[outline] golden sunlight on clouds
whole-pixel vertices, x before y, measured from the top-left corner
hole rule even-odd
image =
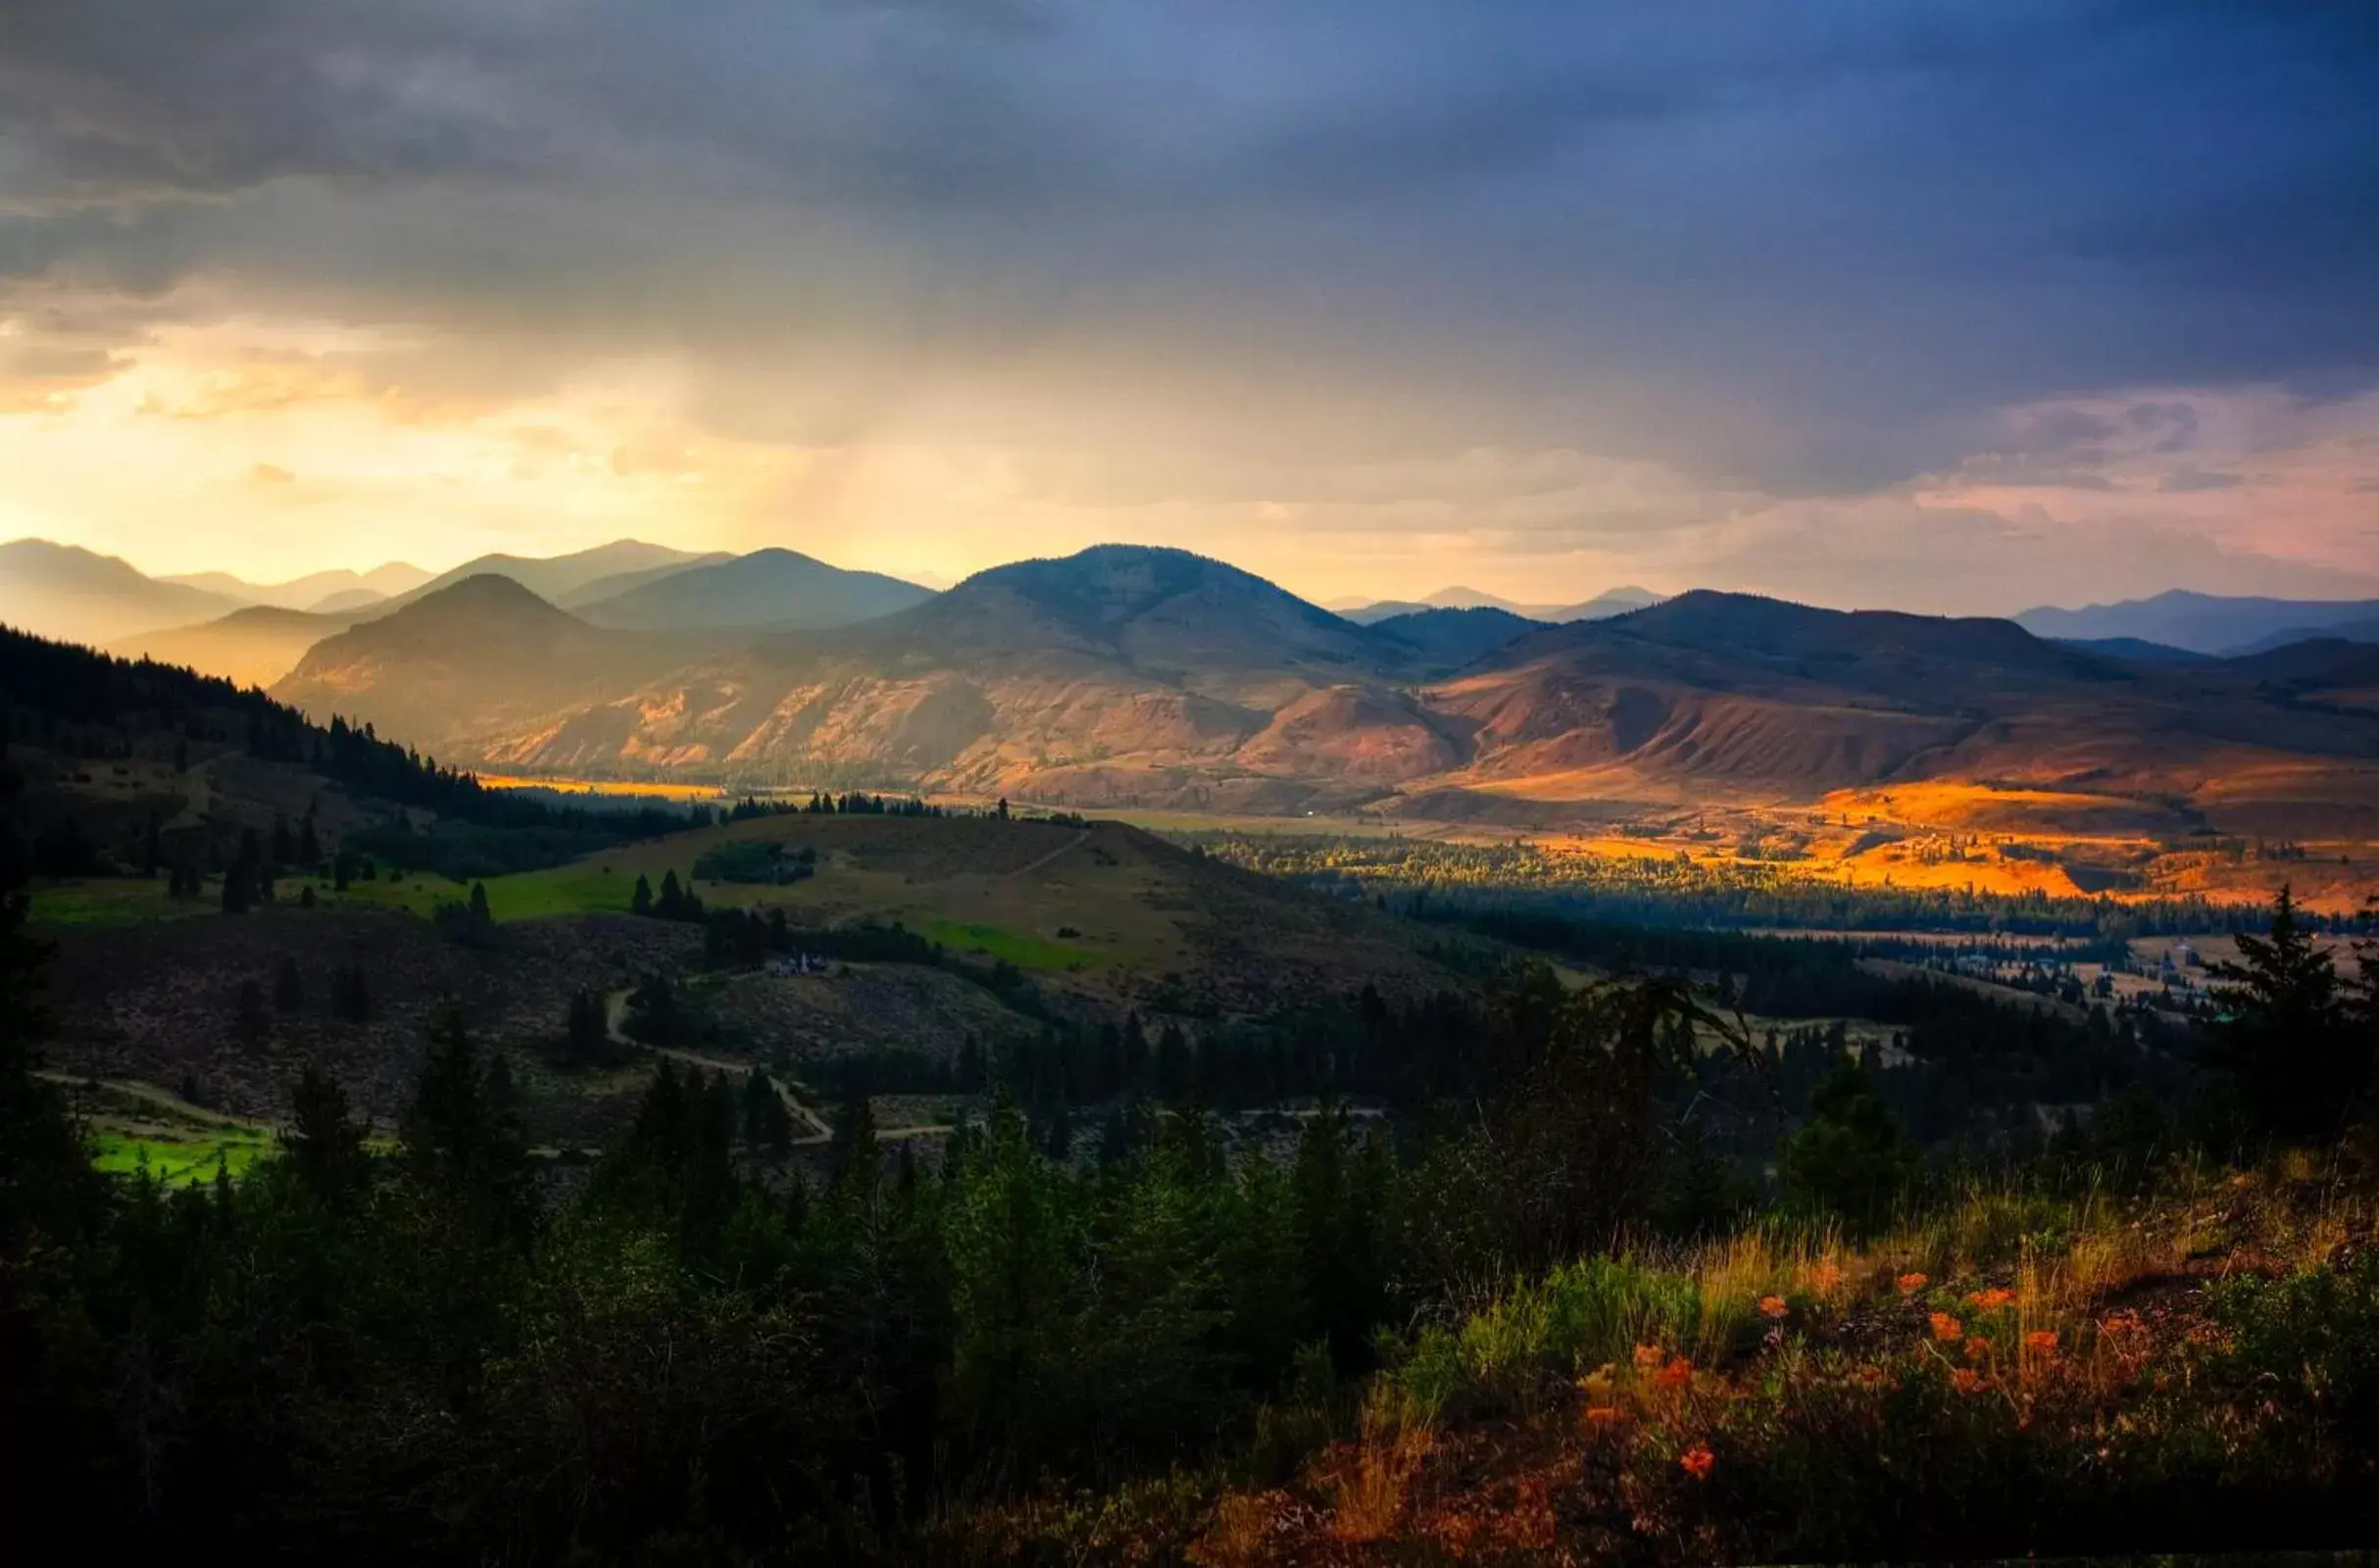
[[[200,309],[95,364],[76,342],[0,335],[9,403],[0,410],[0,536],[41,535],[124,556],[150,572],[225,569],[262,581],[401,558],[436,569],[488,551],[546,556],[631,536],[697,550],[789,546],[845,564],[944,582],[998,562],[1110,541],[1192,546],[1317,598],[1410,596],[1457,582],[1526,602],[1577,601],[1614,585],[1745,587],[1823,603],[2007,611],[2058,595],[2044,562],[2067,562],[2105,597],[2193,581],[2247,591],[2321,593],[2330,565],[2368,558],[2379,448],[2379,396],[2318,405],[2274,391],[2156,390],[2006,410],[1998,437],[1950,470],[1879,494],[1789,498],[1708,482],[1669,463],[1564,448],[1478,446],[1362,459],[1300,451],[1292,441],[1229,448],[1106,409],[1016,418],[997,387],[952,385],[880,415],[834,444],[803,445],[760,419],[719,418],[719,384],[695,364],[657,354],[542,360],[496,342]],[[742,386],[739,412],[764,416],[788,379]],[[1844,584],[1836,568],[1849,555],[1891,590]]]

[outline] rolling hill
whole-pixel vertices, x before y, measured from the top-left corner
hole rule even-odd
[[[108,646],[107,651],[124,657],[148,658],[227,679],[243,686],[271,687],[296,667],[314,645],[348,628],[374,607],[368,605],[362,611],[334,614],[254,605],[213,620],[122,638]]]
[[[2379,644],[2379,615],[2309,627],[2301,627],[2273,633],[2234,650],[2236,656],[2252,656],[2307,640],[2340,641],[2366,644]]]
[[[1368,622],[1373,633],[1412,645],[1424,661],[1443,665],[1449,673],[1542,628],[1541,623],[1516,613],[1488,607],[1462,609],[1433,609],[1411,612]]]
[[[880,573],[841,569],[788,549],[765,549],[730,560],[644,573],[618,592],[592,597],[620,579],[605,579],[563,603],[593,624],[620,629],[671,630],[741,627],[792,630],[832,628],[908,609],[931,597],[930,591]]]

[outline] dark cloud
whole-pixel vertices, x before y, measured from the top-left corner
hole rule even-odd
[[[2379,379],[2379,7],[2146,0],[1851,0],[1759,8],[1704,0],[1456,6],[1437,0],[778,0],[634,6],[568,0],[0,0],[0,276],[152,296],[192,275],[368,319],[451,325],[520,366],[663,348],[712,367],[699,400],[721,425],[856,440],[959,389],[1000,392],[970,434],[1041,440],[1067,420],[1188,451],[1306,449],[1337,462],[1408,451],[1577,446],[1786,495],[1881,488],[1989,453],[2003,468],[2082,482],[2108,429],[1999,427],[2009,404],[2148,385],[2273,384],[2335,395]],[[2122,416],[2162,453],[2190,450],[2196,411],[2181,403]]]

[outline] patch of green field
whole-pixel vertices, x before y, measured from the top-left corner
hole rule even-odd
[[[499,922],[549,915],[610,910],[627,912],[636,872],[616,868],[607,873],[600,864],[582,861],[563,866],[485,879],[491,911]],[[400,909],[426,917],[440,905],[468,901],[471,884],[418,875],[396,880],[354,881],[346,893],[329,893],[318,885],[317,896],[335,905]]]
[[[977,953],[1008,961],[1022,969],[1055,970],[1072,969],[1088,961],[1092,956],[1080,948],[1035,935],[1015,933],[997,926],[980,923],[937,920],[924,922],[917,928],[927,939],[959,953]]]
[[[254,1162],[272,1152],[275,1143],[269,1129],[242,1125],[226,1125],[205,1129],[124,1129],[100,1125],[89,1130],[94,1167],[104,1173],[128,1177],[143,1169],[169,1189],[213,1180],[219,1169],[226,1169],[234,1180],[240,1178]]]
[[[37,883],[31,891],[30,920],[35,924],[57,927],[118,925],[203,914],[219,906],[213,898],[177,901],[168,897],[163,879],[121,878]]]

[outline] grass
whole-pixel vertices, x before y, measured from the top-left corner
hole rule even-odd
[[[1765,1221],[1719,1241],[1584,1259],[1512,1284],[1469,1316],[1425,1327],[1371,1388],[1359,1429],[1308,1466],[1303,1516],[1280,1512],[1277,1494],[1237,1494],[1215,1510],[1234,1541],[1278,1543],[1281,1530],[1362,1541],[1490,1540],[1535,1488],[1566,1489],[1570,1513],[1624,1512],[1676,1561],[1783,1552],[1787,1560],[1867,1559],[1900,1531],[1977,1530],[1994,1544],[2028,1549],[2034,1500],[2049,1541],[2221,1528],[2218,1516],[2168,1527],[2171,1502],[2222,1485],[2300,1487],[2312,1505],[2351,1512],[2351,1491],[2321,1493],[2322,1463],[2361,1464],[2332,1432],[2370,1434],[2368,1400],[2379,1394],[2379,1262],[2353,1260],[2373,1220],[2374,1195],[2308,1160],[2245,1172],[2173,1164],[2144,1198],[1974,1186],[1858,1249],[1826,1229]]]
[[[190,916],[211,912],[218,906],[215,899],[175,900],[167,897],[164,879],[114,878],[104,879],[37,882],[32,890],[30,918],[33,924],[54,927],[82,927],[137,924],[153,920]]]
[[[1091,956],[1078,947],[1029,934],[1020,934],[985,923],[936,920],[923,923],[918,929],[927,939],[957,952],[982,954],[1029,970],[1066,970],[1087,961]]]
[[[212,1128],[125,1130],[95,1125],[89,1133],[94,1168],[110,1175],[130,1176],[144,1169],[169,1189],[211,1180],[221,1168],[236,1180],[253,1164],[274,1151],[274,1137],[268,1128],[244,1125],[224,1125]]]

